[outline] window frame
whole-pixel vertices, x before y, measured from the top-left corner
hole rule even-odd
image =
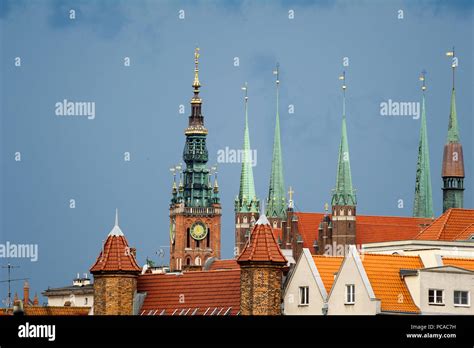
[[[344,304],[347,305],[354,305],[355,303],[355,284],[346,284],[345,287],[345,297]]]
[[[299,306],[309,306],[309,286],[300,286],[299,289]]]
[[[444,306],[445,304],[445,293],[444,289],[434,289],[430,288],[429,290],[428,288],[428,304],[431,305]],[[437,300],[439,296],[438,295],[439,292],[441,292],[441,302],[438,302]],[[430,297],[433,297],[434,302],[432,302],[430,301]],[[430,292],[433,291],[433,296],[430,296]]]
[[[470,291],[468,290],[453,290],[453,303],[455,307],[470,307]],[[467,302],[466,304],[462,303],[456,303],[456,292],[461,293],[466,293],[467,295]],[[459,297],[460,300],[463,297]]]

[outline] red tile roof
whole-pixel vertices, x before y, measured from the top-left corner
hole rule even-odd
[[[282,253],[275,239],[270,225],[265,215],[262,215],[255,225],[251,233],[249,241],[244,248],[237,261],[239,262],[253,262],[251,261],[269,262],[286,264],[287,260]]]
[[[280,228],[272,228],[273,235],[276,241],[278,242],[279,239],[282,240],[282,229]]]
[[[416,239],[425,240],[443,240],[447,241],[464,240],[469,239],[474,232],[474,209],[467,209],[453,208],[448,210],[442,215],[435,220],[432,224],[419,233],[416,237]]]
[[[381,311],[387,311],[402,312],[419,313],[420,311],[414,302],[404,280],[400,276],[400,269],[420,269],[424,267],[420,256],[408,256],[381,254],[361,254],[361,260],[373,290],[376,297],[381,300]]]
[[[169,273],[167,274],[147,274],[139,275],[137,287],[139,292],[147,292],[141,311],[141,315],[212,315],[236,315],[240,310],[240,270],[235,269],[233,270],[224,270],[206,271],[186,272],[178,274]]]
[[[236,259],[229,259],[225,260],[217,260],[213,261],[209,268],[209,270],[216,270],[235,269],[240,269],[240,267]]]
[[[91,273],[110,272],[114,272],[118,271],[123,272],[139,272],[141,271],[124,235],[109,234],[103,249],[100,253],[96,261],[90,270]]]
[[[339,270],[342,263],[344,257],[340,256],[313,255],[314,262],[322,280],[327,293],[329,293],[332,287],[333,283],[335,279],[335,275]]]
[[[442,257],[443,263],[443,265],[447,266],[448,265],[462,268],[474,271],[474,258],[458,258],[446,257]]]
[[[29,306],[24,308],[24,315],[29,316],[81,316],[88,315],[91,309],[90,307],[76,307],[74,306],[70,307],[58,306]],[[12,309],[0,309],[0,315],[12,315]]]
[[[400,217],[356,215],[356,243],[361,244],[390,241],[414,239],[417,234],[427,225],[434,221],[428,218]],[[313,250],[314,241],[318,239],[318,227],[324,216],[324,213],[310,213],[298,212],[298,230],[303,239],[303,247]]]

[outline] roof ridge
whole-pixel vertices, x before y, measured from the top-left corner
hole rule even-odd
[[[450,217],[452,212],[452,208],[448,210],[446,215],[445,218],[444,223],[442,225],[442,229],[441,227],[440,231],[437,236],[439,240],[446,227],[446,225]],[[441,215],[442,216],[446,214]]]

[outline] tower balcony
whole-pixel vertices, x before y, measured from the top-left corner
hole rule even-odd
[[[190,216],[206,216],[206,215],[210,216],[221,215],[221,208],[219,207],[186,207],[182,205],[180,205],[173,208],[170,210],[171,215],[180,214],[182,214]]]

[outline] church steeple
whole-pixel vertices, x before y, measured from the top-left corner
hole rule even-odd
[[[452,81],[453,81],[448,129],[447,141],[444,147],[442,170],[443,188],[443,212],[451,208],[463,208],[463,202],[464,180],[465,175],[464,171],[463,150],[460,141],[457,116],[455,98],[455,70],[458,64],[458,60],[453,49],[452,51],[447,52],[447,56],[452,57]]]
[[[259,202],[256,196],[252,164],[252,155],[250,143],[250,139],[248,121],[248,88],[247,83],[242,88],[245,92],[244,102],[245,104],[245,125],[244,132],[243,155],[240,183],[239,194],[235,203],[235,211],[241,213],[250,212],[257,213],[259,210]]]
[[[272,164],[270,183],[266,212],[267,218],[275,218],[283,220],[286,216],[286,206],[287,208],[286,196],[283,173],[283,166],[281,145],[280,132],[279,103],[279,86],[280,82],[279,77],[279,64],[277,64],[274,74],[276,75],[276,120],[274,138]]]
[[[201,85],[199,78],[199,48],[196,48],[194,54],[194,65],[193,96],[191,100],[191,111],[188,126],[185,130],[186,139],[183,154],[185,169],[181,165],[171,168],[173,175],[172,195],[170,207],[170,271],[180,271],[184,269],[198,269],[211,257],[220,258],[220,243],[221,209],[217,179],[217,167],[207,167],[208,157],[208,151],[206,145],[206,137],[208,132],[204,125],[204,118],[202,114],[202,100],[199,94]],[[179,175],[179,185],[176,184],[176,175]],[[214,173],[214,183],[212,183],[211,177]]]
[[[433,211],[432,192],[430,170],[429,150],[426,119],[425,98],[425,92],[426,88],[425,79],[425,72],[422,72],[420,79],[422,82],[422,103],[421,118],[420,135],[418,151],[418,157],[416,175],[415,196],[414,200],[413,217],[419,217],[432,218],[434,215]]]
[[[341,139],[339,148],[337,172],[336,185],[332,198],[332,206],[339,205],[349,206],[356,205],[356,196],[352,186],[352,182],[350,165],[349,148],[347,136],[346,122],[345,93],[347,86],[345,80],[345,72],[339,77],[343,82],[342,86],[343,94],[343,105]]]

